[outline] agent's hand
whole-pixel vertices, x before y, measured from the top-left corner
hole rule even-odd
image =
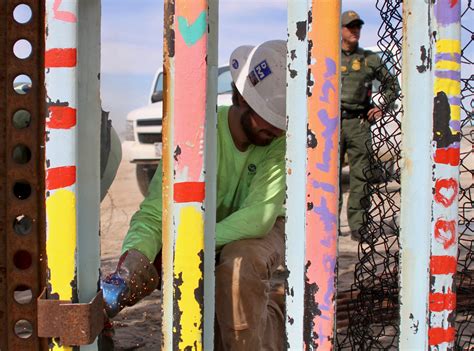
[[[370,123],[374,123],[375,122],[382,117],[382,111],[381,109],[377,107],[374,107],[368,111],[367,115],[367,119]]]

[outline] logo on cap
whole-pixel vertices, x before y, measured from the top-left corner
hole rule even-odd
[[[234,69],[238,69],[239,65],[238,61],[235,59],[233,59],[232,62],[232,66]]]
[[[256,85],[270,75],[272,72],[266,60],[263,60],[263,61],[256,65],[253,70],[249,73],[248,78],[254,87]]]

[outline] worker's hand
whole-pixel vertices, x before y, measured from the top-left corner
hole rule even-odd
[[[131,249],[124,252],[120,258],[115,272],[101,280],[100,285],[103,292],[103,297],[105,304],[105,310],[109,318],[113,317],[126,306],[131,306],[155,290],[158,284],[159,277],[158,273],[153,265],[145,255],[135,249]]]
[[[127,284],[123,278],[117,273],[113,273],[105,278],[100,280],[100,285],[103,293],[103,297],[105,304],[105,309],[106,313],[109,318],[113,318],[121,310],[125,307],[130,294],[130,290]]]
[[[367,115],[367,119],[370,123],[374,123],[375,122],[382,117],[382,111],[381,109],[377,107],[374,107],[368,111]]]

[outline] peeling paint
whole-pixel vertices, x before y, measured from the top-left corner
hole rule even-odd
[[[182,341],[181,337],[182,333],[181,326],[181,319],[183,312],[180,308],[179,303],[182,297],[181,288],[183,283],[182,272],[181,272],[174,276],[176,277],[173,280],[173,288],[174,292],[173,301],[173,350],[179,350],[179,345]]]
[[[311,53],[313,48],[313,42],[312,40],[308,40],[308,53],[307,64],[310,65],[311,65],[312,61],[311,56],[309,53]]]
[[[429,65],[427,53],[425,46],[424,45],[420,47],[420,55],[421,65],[417,66],[416,66],[419,73],[423,73],[426,72],[428,65]]]
[[[165,37],[167,49],[167,54],[169,58],[174,58],[175,54],[175,35],[174,26],[175,4],[175,0],[167,0],[165,3],[166,8],[165,9],[165,14],[169,17],[165,23],[170,27],[166,29],[167,34]]]
[[[177,161],[178,161],[178,157],[181,155],[182,151],[179,145],[177,145],[174,152],[174,160]]]
[[[308,126],[307,133],[307,147],[310,148],[315,149],[318,144],[316,137],[312,130],[308,129],[310,128]]]
[[[290,64],[289,63],[287,67],[290,74],[291,79],[292,78],[295,78],[297,76],[298,72],[296,70],[292,69],[291,68]]]
[[[295,60],[297,58],[296,51],[297,50],[291,50],[290,53],[291,54],[290,58],[291,60]]]
[[[304,323],[303,338],[306,350],[316,350],[319,345],[316,341],[320,338],[314,329],[315,325],[315,318],[322,315],[315,297],[319,289],[316,283],[311,283],[306,273],[305,275],[305,310]],[[307,261],[305,268],[307,272],[311,265],[311,261]]]
[[[312,91],[314,86],[314,81],[311,73],[311,69],[308,69],[307,76],[307,91],[306,95],[309,97],[313,96],[312,95]]]
[[[434,99],[433,122],[434,139],[437,143],[437,148],[445,148],[449,146],[454,142],[459,142],[461,138],[461,134],[457,133],[453,134],[450,127],[451,113],[449,101],[447,96],[445,92],[441,91],[442,92],[438,92]]]
[[[410,327],[413,331],[414,334],[417,334],[419,329],[419,320],[416,320],[415,322],[413,314],[410,313],[410,315],[409,320],[410,318],[413,322],[411,327]]]
[[[298,40],[303,41],[305,40],[307,32],[307,22],[305,21],[301,21],[296,23],[297,28],[296,33]]]

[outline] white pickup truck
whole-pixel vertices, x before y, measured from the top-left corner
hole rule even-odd
[[[155,172],[158,162],[162,156],[162,127],[163,105],[163,71],[159,69],[155,76],[150,93],[150,103],[147,105],[129,112],[126,121],[126,140],[130,155],[130,162],[136,164],[136,175],[139,187],[143,195],[146,195],[149,183]],[[223,66],[218,68],[218,88],[217,105],[232,105],[232,100],[231,75],[228,66]]]

